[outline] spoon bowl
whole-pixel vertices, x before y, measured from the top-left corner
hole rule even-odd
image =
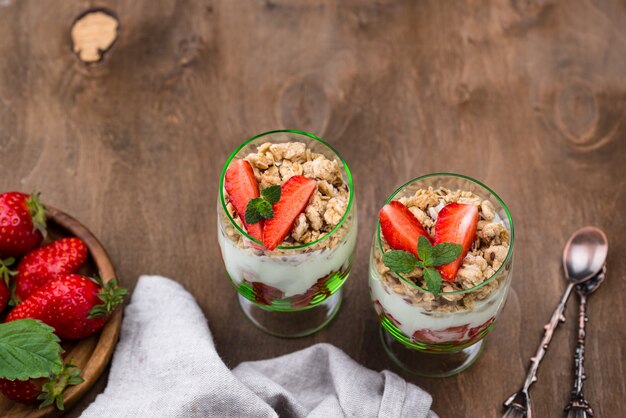
[[[587,281],[581,283],[576,286],[577,292],[586,296],[590,295],[592,293],[598,289],[605,279],[606,275],[605,276],[606,270],[606,266],[604,266],[600,272],[592,278]]]
[[[588,226],[580,229],[573,234],[568,241],[564,250],[563,257],[563,267],[567,280],[574,284],[578,284],[586,281],[597,275],[603,267],[608,253],[608,239],[603,231],[595,227]]]

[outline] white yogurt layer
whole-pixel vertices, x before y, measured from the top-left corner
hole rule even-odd
[[[390,314],[400,324],[396,324],[401,331],[408,337],[412,337],[417,331],[428,332],[428,338],[433,342],[441,343],[462,341],[470,338],[469,330],[483,325],[496,316],[499,311],[504,305],[506,288],[508,283],[503,282],[501,286],[484,300],[477,303],[471,310],[454,312],[436,311],[427,311],[422,307],[411,304],[403,299],[402,295],[386,289],[376,268],[371,268],[369,281],[372,300],[377,301],[381,304],[386,313]],[[464,331],[447,333],[443,330],[455,327],[461,328],[466,326]]]
[[[332,249],[327,248],[306,253],[297,253],[302,250],[295,249],[293,255],[266,255],[251,248],[240,248],[229,240],[221,228],[218,234],[218,240],[226,269],[231,278],[236,285],[240,285],[244,279],[250,282],[259,282],[281,290],[285,298],[306,293],[319,279],[339,270],[348,268],[356,245],[357,229],[356,217],[354,218],[342,242]]]

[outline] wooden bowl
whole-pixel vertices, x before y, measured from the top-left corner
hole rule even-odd
[[[102,373],[109,362],[120,333],[122,314],[122,309],[118,308],[109,319],[101,331],[87,338],[76,341],[63,341],[62,345],[65,351],[64,358],[73,360],[77,367],[81,369],[84,382],[78,385],[68,387],[64,394],[64,404],[67,411],[88,391]],[[115,276],[115,271],[110,259],[104,248],[94,235],[84,226],[74,218],[55,208],[47,207],[48,229],[48,236],[44,243],[63,237],[75,236],[83,240],[88,248],[88,259],[78,273],[85,275],[99,274],[106,282]],[[52,406],[40,410],[36,405],[31,406],[13,402],[0,395],[0,417],[31,418],[54,417],[64,414]]]

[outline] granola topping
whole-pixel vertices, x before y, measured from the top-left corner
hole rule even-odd
[[[341,174],[339,161],[335,159],[331,160],[322,154],[314,152],[302,142],[271,143],[267,142],[257,147],[257,152],[248,154],[244,159],[250,162],[261,190],[276,185],[281,185],[293,176],[302,175],[317,181],[317,187],[304,210],[295,221],[291,232],[283,242],[281,246],[296,246],[308,244],[321,238],[335,228],[346,212],[349,200],[349,189]],[[336,247],[343,239],[351,222],[345,222],[339,230],[334,233],[332,237],[313,246],[310,250]],[[229,222],[225,222],[227,236],[239,246],[244,247],[241,235]],[[224,191],[227,209],[237,225],[243,228],[242,223],[228,197]]]
[[[399,202],[405,205],[415,216],[432,237],[434,233],[434,227],[439,210],[445,205],[455,202],[474,205],[478,207],[480,219],[477,226],[477,237],[457,274],[455,282],[444,281],[439,297],[421,290],[400,279],[385,266],[380,252],[376,250],[376,267],[386,289],[400,295],[410,304],[422,307],[427,311],[438,311],[451,312],[469,310],[473,308],[477,302],[485,299],[500,287],[504,274],[499,275],[479,289],[465,294],[445,294],[449,292],[460,291],[480,285],[492,277],[503,264],[508,253],[510,242],[509,232],[497,214],[492,202],[482,199],[472,192],[460,190],[452,191],[443,187],[437,188],[420,189],[412,196],[399,198]],[[419,286],[425,288],[422,270],[417,267],[415,270],[402,276]],[[384,253],[392,249],[381,235]]]

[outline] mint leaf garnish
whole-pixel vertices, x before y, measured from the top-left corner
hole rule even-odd
[[[383,254],[383,263],[391,270],[397,273],[408,273],[414,270],[417,264],[417,260],[415,256],[408,252],[400,250],[393,250]]]
[[[39,321],[31,319],[24,319],[0,324],[0,378],[11,380],[26,380],[32,378],[48,377],[61,372],[63,368],[59,339],[53,332],[53,328]]]
[[[432,265],[431,263],[432,255],[432,251],[433,247],[432,246],[427,238],[423,236],[418,236],[418,245],[417,249],[419,257],[426,266]]]
[[[252,198],[248,203],[246,209],[245,216],[245,220],[247,224],[254,224],[260,222],[263,218],[260,213],[258,207],[259,202],[261,202],[264,200],[261,198]]]
[[[278,202],[280,198],[281,194],[281,186],[278,185],[274,185],[262,190],[261,191],[261,196],[268,202],[272,205]]]
[[[273,218],[274,214],[272,206],[267,200],[263,200],[258,203],[257,208],[259,213],[262,218],[267,219]]]
[[[458,258],[461,254],[463,249],[462,245],[452,243],[444,242],[432,247],[432,255],[431,266],[439,266],[444,265],[450,263]]]
[[[442,282],[442,278],[439,272],[435,269],[431,267],[428,267],[423,270],[425,283],[429,292],[433,293],[434,295],[438,295],[440,291]]]
[[[419,260],[411,253],[400,250],[391,250],[383,254],[383,262],[389,269],[395,273],[408,273],[419,267],[423,269],[423,276],[427,290],[435,295],[439,295],[443,279],[439,272],[435,267],[447,264],[457,259],[462,253],[462,246],[458,244],[446,242],[433,246],[427,238],[419,235],[418,239],[417,252]]]
[[[281,186],[275,185],[277,186],[271,186],[265,189],[261,190],[261,197],[251,199],[246,206],[245,218],[246,224],[254,224],[259,222],[264,219],[271,219],[274,215],[272,205],[279,201],[281,194]]]

